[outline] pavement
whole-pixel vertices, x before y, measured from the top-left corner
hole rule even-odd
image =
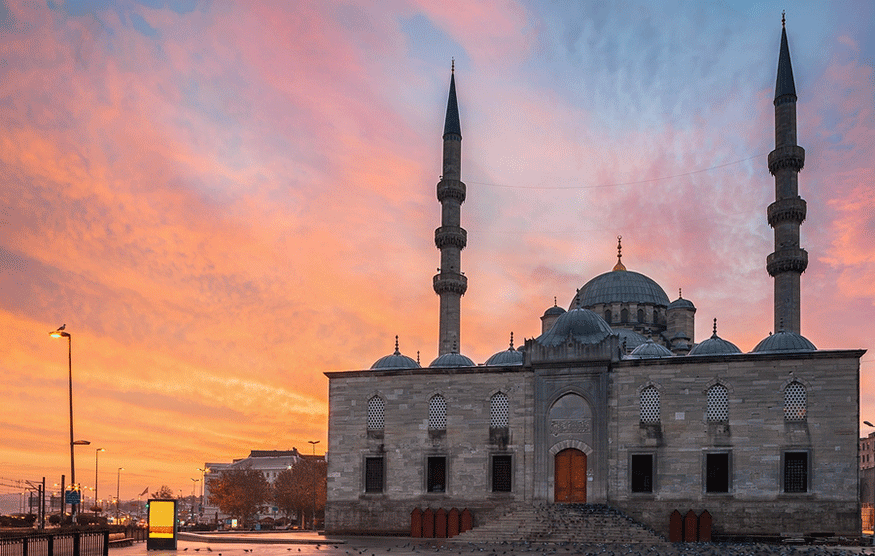
[[[652,545],[582,543],[536,543],[514,542],[474,543],[450,539],[415,539],[399,537],[326,536],[309,532],[279,533],[200,535],[185,534],[185,539],[178,540],[176,551],[147,551],[145,543],[136,543],[132,546],[110,549],[110,556],[209,556],[568,556],[576,555],[611,556],[641,555],[648,556],[826,556],[875,555],[875,547],[847,547],[816,545],[789,546],[758,544],[672,543]]]

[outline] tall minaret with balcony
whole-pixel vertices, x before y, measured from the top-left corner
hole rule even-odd
[[[441,265],[438,274],[434,276],[433,282],[434,292],[440,296],[439,355],[458,351],[460,343],[460,300],[467,290],[467,278],[461,273],[461,251],[467,244],[467,233],[460,225],[461,204],[466,200],[466,186],[461,180],[461,138],[460,121],[454,79],[454,63],[453,63],[443,138],[443,169],[441,179],[437,185],[437,198],[442,207],[442,217],[441,226],[435,230],[435,243],[441,254]]]
[[[768,223],[774,230],[775,251],[767,257],[767,271],[774,279],[774,332],[783,330],[800,334],[800,277],[807,267],[809,254],[800,247],[800,226],[806,217],[807,203],[798,195],[798,173],[804,166],[805,150],[797,144],[796,104],[797,99],[784,20],[782,16],[782,32],[774,102],[775,110],[775,149],[768,156],[768,169],[775,179],[776,201],[768,207]]]

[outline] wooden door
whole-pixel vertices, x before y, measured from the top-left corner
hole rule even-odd
[[[557,453],[555,457],[555,473],[554,502],[559,503],[586,503],[587,476],[586,472],[587,462],[586,454],[576,449],[570,448]]]

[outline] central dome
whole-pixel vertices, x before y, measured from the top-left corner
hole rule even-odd
[[[664,307],[669,305],[670,301],[664,290],[652,279],[640,273],[621,269],[614,270],[597,276],[585,284],[578,292],[572,301],[571,307],[590,307],[602,304],[621,303],[628,303],[647,304]]]

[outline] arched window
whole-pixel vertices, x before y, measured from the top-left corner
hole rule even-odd
[[[446,415],[447,405],[445,400],[439,393],[430,399],[429,404],[429,430],[446,430]]]
[[[639,308],[637,312],[637,322],[640,323],[644,323],[645,315],[644,310]]]
[[[629,312],[627,308],[622,308],[620,314],[620,322],[623,323],[628,323],[629,319]]]
[[[807,395],[805,387],[800,382],[792,382],[785,388],[784,403],[784,416],[786,421],[802,421],[806,419],[807,411]]]
[[[659,324],[660,322],[660,317],[659,312],[655,309],[654,308],[653,315],[653,323],[655,324]]]
[[[726,387],[720,384],[716,384],[707,390],[707,420],[710,422],[722,422],[728,420],[728,391]]]
[[[604,312],[604,319],[609,325],[612,321],[612,313],[610,309],[606,309]]]
[[[640,421],[643,423],[660,423],[660,401],[659,392],[655,386],[648,386],[641,391],[640,396]]]
[[[380,396],[374,396],[368,400],[367,415],[367,430],[384,430],[384,414],[385,402]]]
[[[501,392],[498,392],[491,397],[490,408],[490,428],[507,428],[509,420],[509,403],[507,395]]]

